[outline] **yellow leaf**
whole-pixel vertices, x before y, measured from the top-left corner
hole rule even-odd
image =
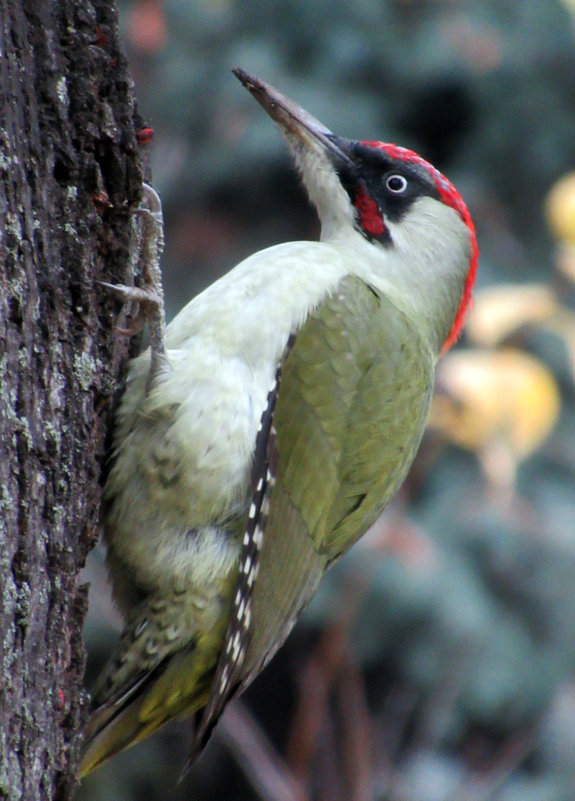
[[[560,410],[560,393],[554,377],[543,363],[520,350],[508,348],[499,351],[461,350],[445,357],[438,370],[437,377],[438,393],[433,401],[429,424],[440,431],[453,443],[477,453],[489,477],[497,483],[505,483],[512,479],[516,465],[534,452],[543,442],[557,421]]]
[[[522,285],[506,284],[488,288],[476,293],[473,307],[468,317],[466,330],[471,342],[484,347],[493,347],[523,326],[540,324],[546,322],[558,312],[559,308],[555,295],[551,289],[542,284]]]
[[[555,237],[566,243],[575,244],[575,171],[567,174],[555,183],[547,197],[545,207],[548,223]]]

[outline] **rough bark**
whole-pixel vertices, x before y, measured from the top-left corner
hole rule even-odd
[[[131,283],[134,236],[133,210],[138,202],[141,182],[131,84],[118,40],[116,10],[111,0],[0,0],[0,672],[0,799],[68,799],[72,793],[77,752],[76,736],[83,714],[82,682],[85,658],[81,636],[86,600],[78,575],[96,532],[100,498],[99,482],[110,415],[130,342],[115,332],[119,304],[96,283],[100,280]]]

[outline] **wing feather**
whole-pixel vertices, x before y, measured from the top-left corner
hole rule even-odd
[[[190,753],[183,767],[182,776],[186,773],[197,756],[203,749],[226,704],[239,690],[246,650],[252,634],[252,594],[258,578],[260,556],[270,505],[270,497],[274,486],[277,463],[275,443],[276,433],[273,422],[283,363],[294,342],[294,336],[290,335],[281,361],[277,369],[274,384],[268,394],[266,409],[262,415],[256,439],[252,472],[252,495],[240,554],[238,574],[233,597],[230,618],[208,701],[205,708],[197,712]]]
[[[358,278],[348,277],[309,317],[287,345],[264,415],[256,446],[253,496],[243,545],[231,619],[207,706],[201,711],[187,768],[202,748],[226,703],[258,674],[286,638],[299,615],[313,595],[328,564],[350,547],[373,523],[404,478],[420,442],[426,420],[432,388],[434,357],[405,314]]]

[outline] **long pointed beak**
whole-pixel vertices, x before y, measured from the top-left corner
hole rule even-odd
[[[252,76],[241,68],[237,67],[232,70],[235,75],[260,104],[273,120],[275,120],[290,140],[293,136],[307,147],[311,148],[319,143],[332,157],[337,162],[351,163],[350,157],[336,144],[339,139],[329,129],[301,107],[283,95],[272,86]]]

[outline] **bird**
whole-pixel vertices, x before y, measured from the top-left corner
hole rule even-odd
[[[96,684],[79,772],[81,777],[173,719],[192,719],[191,745],[184,773],[201,753],[226,706],[265,668],[314,594],[325,571],[371,527],[404,480],[419,446],[427,420],[437,359],[458,339],[472,294],[479,257],[475,229],[464,200],[447,178],[415,152],[390,143],[342,138],[267,83],[236,67],[233,73],[281,129],[321,225],[320,241],[293,241],[272,246],[251,255],[194,298],[165,327],[159,264],[163,240],[160,199],[149,186],[145,191],[146,288],[116,287],[121,297],[141,302],[150,326],[150,347],[130,362],[126,387],[116,415],[111,462],[104,489],[103,534],[113,595],[125,623],[119,644]]]

